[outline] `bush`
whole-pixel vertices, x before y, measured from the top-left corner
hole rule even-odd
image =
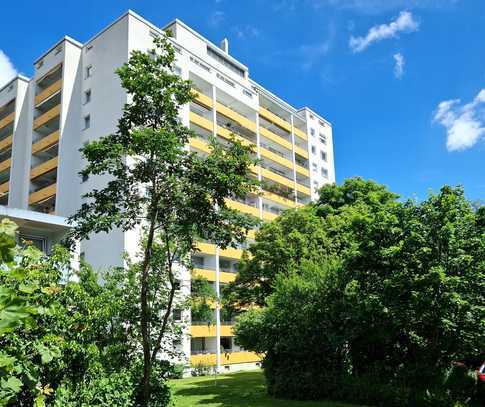
[[[119,373],[114,373],[107,375],[101,375],[78,384],[64,383],[58,388],[55,394],[55,398],[54,407],[89,407],[93,406],[102,407],[110,407],[114,406],[121,407],[131,407],[135,406],[134,395],[135,386],[133,384],[131,372],[124,371]]]

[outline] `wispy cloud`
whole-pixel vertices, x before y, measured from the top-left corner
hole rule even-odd
[[[387,39],[396,37],[401,33],[408,33],[417,31],[419,27],[419,23],[414,18],[411,12],[407,11],[402,11],[396,19],[387,24],[378,25],[371,27],[366,35],[358,37],[351,36],[349,42],[349,46],[354,53],[361,52],[368,48],[372,44]]]
[[[212,27],[216,28],[220,26],[220,25],[225,19],[225,14],[224,12],[220,10],[215,10],[209,17],[208,24]]]
[[[331,6],[337,9],[346,10],[363,14],[378,14],[394,10],[405,7],[407,9],[429,9],[444,8],[452,6],[461,0],[305,0],[308,2],[315,8],[319,8]],[[299,2],[304,2],[304,0]]]
[[[448,100],[441,102],[435,112],[433,121],[438,123],[445,127],[447,134],[447,140],[446,144],[448,151],[461,151],[470,148],[476,144],[480,139],[485,138],[485,89],[482,89],[473,100],[472,102],[462,105],[461,99]]]
[[[260,34],[260,30],[256,27],[252,25],[248,24],[249,25],[241,26],[237,26],[233,27],[232,31],[234,32],[237,37],[242,39],[245,38],[251,38],[258,37]]]
[[[8,56],[0,49],[0,87],[1,87],[10,81],[17,73],[17,71]]]
[[[395,62],[394,69],[394,74],[397,79],[401,79],[404,73],[405,60],[404,56],[400,53],[397,53],[393,55],[393,57]]]

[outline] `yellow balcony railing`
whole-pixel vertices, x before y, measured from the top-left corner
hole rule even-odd
[[[294,127],[294,134],[307,142],[308,138],[307,134],[298,128]]]
[[[38,105],[47,99],[61,90],[62,85],[62,81],[60,78],[59,80],[55,82],[38,94],[35,98],[35,103],[36,107]]]
[[[288,179],[267,169],[263,168],[261,168],[261,174],[262,176],[278,183],[286,186],[292,189],[294,189],[294,184],[293,180]]]
[[[260,126],[259,131],[260,131],[260,135],[286,148],[290,151],[292,150],[292,143],[284,138],[277,135],[264,127]]]
[[[189,117],[190,122],[191,122],[211,132],[213,131],[213,122],[201,116],[194,112],[190,112]]]
[[[263,211],[263,220],[267,221],[271,221],[275,219],[278,215],[271,212]]]
[[[200,92],[194,89],[191,90],[196,94],[196,100],[201,104],[209,108],[212,108],[213,105],[212,100],[211,98]]]
[[[190,333],[192,337],[216,337],[216,325],[191,325],[191,331]],[[220,336],[233,336],[233,329],[232,325],[220,325]]]
[[[204,254],[215,255],[216,251],[216,246],[210,243],[200,242],[198,242],[197,245],[198,250],[202,253]]]
[[[308,159],[308,151],[303,149],[300,147],[296,145],[294,146],[295,150],[295,153],[306,159]]]
[[[267,191],[263,191],[263,197],[267,199],[276,203],[278,203],[285,206],[289,208],[293,208],[297,206],[298,206],[295,202],[294,200],[288,199],[271,192]]]
[[[259,107],[259,114],[276,125],[282,128],[291,133],[291,124],[270,111],[263,107]]]
[[[195,267],[193,271],[195,276],[204,278],[212,282],[216,281],[216,272],[215,270],[211,270],[196,268]],[[235,279],[236,274],[234,273],[220,271],[219,274],[219,278],[220,282],[224,283],[228,283],[234,281]]]
[[[3,194],[9,191],[9,181],[7,181],[1,184],[0,185],[0,194]]]
[[[2,172],[10,168],[11,164],[11,160],[10,158],[5,160],[1,162],[0,163],[0,172]]]
[[[222,365],[226,365],[244,363],[252,363],[259,362],[263,359],[258,354],[251,352],[247,352],[243,351],[241,352],[221,353],[220,358],[220,362]],[[191,355],[190,361],[192,366],[197,366],[195,365],[201,364],[210,366],[214,366],[217,362],[215,353],[211,353],[208,354]]]
[[[222,137],[228,140],[230,140],[233,138],[239,141],[242,145],[255,147],[255,144],[243,137],[239,135],[232,133],[231,131],[224,127],[218,125],[217,130],[217,134]]]
[[[281,165],[292,170],[293,170],[293,164],[290,160],[270,151],[263,147],[260,147],[260,152],[262,156],[280,164]]]
[[[301,192],[309,196],[311,195],[311,189],[297,182],[296,187],[297,191]]]
[[[32,154],[34,154],[44,150],[56,144],[59,140],[59,131],[57,130],[45,137],[44,137],[32,145]]]
[[[234,259],[241,259],[243,251],[242,249],[238,249],[229,247],[225,249],[220,249],[219,253],[221,257],[226,257]]]
[[[31,169],[30,178],[33,179],[38,177],[58,167],[58,157],[55,157]]]
[[[34,122],[33,126],[34,130],[56,117],[60,115],[60,104],[59,104],[35,119]]]
[[[310,173],[309,170],[297,164],[295,164],[295,166],[296,172],[297,172],[307,177],[310,177]]]
[[[13,136],[11,135],[7,137],[6,137],[0,141],[0,151],[4,150],[12,146],[13,138]]]
[[[211,152],[211,148],[205,140],[198,138],[191,138],[189,142],[190,147],[206,153],[208,154]]]
[[[42,202],[50,198],[56,194],[57,183],[54,183],[31,194],[30,193],[29,200],[29,204],[33,204]]]
[[[13,112],[11,113],[2,119],[0,121],[0,129],[4,128],[5,127],[14,121],[15,112]]]
[[[247,214],[250,214],[259,218],[260,214],[259,212],[259,208],[254,207],[243,203],[231,200],[227,200],[226,203],[229,208],[234,209]]]
[[[216,104],[217,108],[217,112],[218,112],[240,124],[242,126],[256,133],[257,129],[256,123],[247,118],[224,105],[218,102]]]

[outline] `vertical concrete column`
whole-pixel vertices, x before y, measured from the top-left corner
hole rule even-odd
[[[260,150],[260,127],[259,112],[257,112],[256,115],[256,150],[258,161],[261,157]],[[258,196],[259,216],[261,220],[263,217],[263,213],[262,200],[261,196]],[[261,168],[258,164],[257,171],[258,179],[261,183],[262,179],[261,172]]]
[[[221,353],[220,344],[221,332],[220,309],[220,279],[219,256],[219,249],[217,246],[215,251],[216,273],[216,290],[217,302],[215,311],[216,327],[216,371],[220,373],[221,367]],[[217,114],[216,103],[217,99],[216,88],[213,84],[212,87],[212,103],[213,107],[212,111],[213,119],[213,135],[216,139],[217,135]]]
[[[295,203],[298,203],[297,196],[298,192],[297,189],[296,168],[295,147],[295,141],[294,126],[294,122],[293,113],[290,117],[291,121],[291,132],[292,152],[293,173],[294,185],[294,192],[295,198],[294,196]]]

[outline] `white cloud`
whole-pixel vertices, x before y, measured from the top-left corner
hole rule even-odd
[[[470,148],[476,144],[480,139],[485,138],[485,89],[482,89],[473,100],[473,101],[462,106],[461,100],[457,99],[444,101],[439,104],[434,116],[433,121],[438,123],[445,127],[447,132],[447,140],[446,144],[448,151],[460,151]]]
[[[225,14],[224,12],[220,10],[215,10],[209,17],[209,18],[208,22],[210,26],[217,28],[225,19]]]
[[[405,60],[404,56],[400,53],[397,53],[393,55],[393,57],[395,61],[394,70],[394,74],[397,79],[401,79],[404,73]]]
[[[260,35],[260,30],[256,27],[252,25],[247,25],[245,26],[234,26],[233,30],[235,34],[238,38],[247,38],[256,37]]]
[[[397,37],[399,33],[408,33],[417,31],[419,27],[419,23],[414,18],[411,12],[402,10],[397,19],[389,23],[371,27],[366,36],[357,37],[351,36],[349,43],[350,48],[354,53],[361,52],[368,48],[373,43],[387,39]]]
[[[452,7],[461,0],[307,0],[316,8],[331,6],[338,9],[351,11],[356,13],[369,14],[378,14],[394,10],[405,7],[407,9],[439,9]]]
[[[6,54],[0,49],[0,87],[1,87],[7,83],[17,75],[17,71],[12,63]]]

